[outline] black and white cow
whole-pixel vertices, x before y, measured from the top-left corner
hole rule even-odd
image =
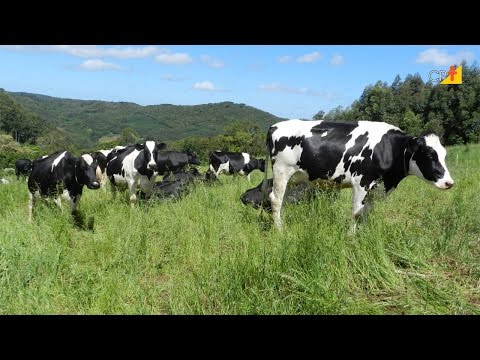
[[[31,160],[27,159],[18,159],[15,163],[15,171],[17,179],[18,180],[20,176],[21,175],[25,176],[29,176],[30,172],[31,172],[33,163]]]
[[[116,193],[116,187],[118,186],[123,188],[128,187],[130,194],[130,200],[132,209],[136,201],[136,188],[138,187],[144,194],[147,199],[150,197],[157,173],[156,170],[156,160],[158,151],[166,148],[166,143],[157,144],[153,141],[149,140],[142,144],[131,145],[119,150],[115,151],[113,158],[107,163],[107,175],[111,184],[113,196],[115,197]]]
[[[56,203],[61,207],[60,196],[62,195],[70,199],[71,213],[75,212],[81,197],[84,184],[90,189],[98,189],[100,185],[96,179],[95,170],[97,166],[96,161],[89,155],[83,156],[78,158],[66,151],[59,151],[57,152],[34,160],[32,170],[28,180],[29,198],[29,219],[32,220],[32,211],[36,196],[49,197],[53,197]]]
[[[107,158],[108,154],[112,151],[110,150],[99,150],[89,154],[97,161],[96,175],[99,182],[102,188],[104,188],[108,179],[106,174]]]
[[[414,175],[441,189],[450,189],[454,184],[445,162],[446,150],[441,144],[438,136],[431,132],[424,133],[418,137],[408,135],[395,126],[382,122],[361,121],[349,122],[305,121],[294,119],[277,123],[271,126],[267,133],[266,152],[272,161],[273,177],[273,189],[269,196],[272,206],[274,225],[280,229],[282,225],[280,212],[285,191],[288,182],[323,182],[327,180],[339,188],[348,187],[353,188],[353,217],[357,220],[365,219],[372,202],[372,190],[383,184],[384,189],[379,191],[383,195],[387,195],[394,190],[402,179],[409,175]],[[357,224],[354,223],[353,232]]]
[[[209,155],[210,169],[217,176],[223,172],[233,175],[234,174],[246,175],[250,182],[250,174],[253,170],[258,169],[263,172],[265,172],[265,160],[261,159],[257,159],[244,152],[225,152],[216,150]]]
[[[186,151],[188,152],[168,151],[159,151],[156,156],[157,170],[160,175],[167,175],[171,172],[173,173],[182,172],[184,168],[187,164],[200,165],[201,163],[197,156],[196,152]]]

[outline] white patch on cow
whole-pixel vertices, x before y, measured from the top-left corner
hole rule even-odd
[[[113,149],[107,150],[105,150],[101,149],[103,150],[98,150],[98,152],[100,152],[105,156],[107,157],[108,155],[112,150]]]
[[[328,131],[327,131],[323,133],[320,137],[324,137],[327,136]]]
[[[50,155],[45,155],[41,157],[43,159],[48,157]]]
[[[51,169],[51,171],[52,173],[54,169],[59,163],[63,158],[65,155],[67,151],[62,152],[54,161],[53,161]]]
[[[155,144],[156,145],[154,141],[146,141],[145,143],[145,147],[144,151],[147,151],[147,148],[150,153],[150,160],[147,165],[147,168],[155,168],[156,164],[155,159],[153,155],[153,152],[155,148]]]
[[[373,159],[373,153],[376,145],[379,144],[383,136],[390,130],[400,130],[399,128],[389,124],[381,122],[363,121],[359,121],[358,126],[354,128],[350,134],[352,136],[346,144],[346,147],[341,159],[337,165],[334,173],[330,176],[331,180],[341,175],[345,175],[343,182],[350,182],[352,174],[348,168],[345,172],[344,163],[344,157],[348,150],[354,146],[357,139],[368,132],[367,141],[357,155],[354,155],[349,158],[350,162],[350,166],[357,161],[363,161],[364,157],[360,155],[367,148],[371,150],[370,159]]]
[[[250,161],[250,155],[247,153],[242,153],[242,155],[244,159],[244,163],[245,165],[249,163]]]
[[[297,137],[301,138],[303,136],[307,138],[311,137],[313,134],[311,130],[313,127],[318,125],[323,122],[322,120],[316,121],[307,121],[296,119],[287,120],[287,121],[280,122],[271,126],[276,126],[277,128],[273,134],[272,138],[273,142],[273,147],[272,152],[275,152],[275,141],[280,139],[282,137],[286,137],[288,138],[293,137]]]
[[[216,173],[215,171],[215,175],[218,177],[222,172],[229,173],[229,161],[228,161],[225,163],[220,164],[218,169]]]
[[[89,154],[84,154],[80,156],[86,161],[86,162],[89,166],[93,163],[93,159],[91,155]]]
[[[426,145],[429,146],[435,150],[438,156],[438,159],[445,171],[444,176],[442,179],[437,180],[434,184],[437,188],[444,189],[446,188],[446,183],[453,185],[454,182],[447,168],[445,161],[446,153],[446,149],[441,145],[440,140],[438,136],[434,134],[431,134],[425,137]]]

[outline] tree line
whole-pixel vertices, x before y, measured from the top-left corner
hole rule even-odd
[[[465,144],[480,141],[480,68],[475,64],[468,66],[464,61],[462,65],[463,71],[463,83],[459,85],[444,85],[434,84],[430,81],[425,83],[418,73],[414,75],[408,74],[403,81],[398,74],[390,86],[385,82],[379,81],[374,85],[370,85],[365,88],[359,99],[355,101],[347,108],[338,107],[328,112],[320,111],[313,118],[337,121],[346,120],[360,120],[383,121],[399,127],[408,133],[414,135],[418,135],[425,130],[433,130],[440,136],[446,145]]]

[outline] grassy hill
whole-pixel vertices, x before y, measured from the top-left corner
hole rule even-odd
[[[282,212],[285,228],[281,234],[272,228],[270,216],[239,202],[240,194],[261,182],[264,174],[254,170],[251,184],[243,177],[220,176],[221,184],[214,186],[199,184],[184,198],[176,202],[140,202],[134,210],[129,207],[128,194],[121,194],[113,201],[110,189],[84,190],[80,206],[86,227],[75,225],[64,203],[64,212],[54,205],[39,200],[34,210],[34,222],[28,223],[28,190],[24,180],[17,181],[13,175],[1,174],[12,182],[0,187],[0,236],[0,314],[420,314],[480,314],[480,240],[480,219],[477,208],[480,201],[478,170],[480,166],[480,145],[449,147],[446,161],[455,183],[451,190],[441,191],[413,176],[403,180],[389,198],[377,202],[366,223],[354,235],[348,234],[351,218],[352,190],[342,190],[337,200],[322,195],[310,202],[286,205]]]
[[[100,138],[121,134],[122,129],[128,127],[134,128],[143,137],[150,136],[157,137],[164,141],[181,139],[190,136],[213,136],[221,133],[226,126],[237,120],[246,120],[256,122],[261,128],[266,130],[268,126],[282,119],[271,114],[247,105],[228,102],[216,103],[188,106],[181,106],[168,104],[145,106],[127,102],[111,102],[67,99],[22,92],[7,92],[11,97],[19,104],[50,122],[54,126],[62,128],[73,135],[73,142],[82,147],[92,145]]]

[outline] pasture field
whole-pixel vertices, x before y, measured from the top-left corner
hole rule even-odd
[[[263,173],[254,171],[251,184],[243,177],[220,176],[221,185],[199,184],[181,200],[143,203],[131,210],[126,195],[113,200],[109,188],[95,191],[85,189],[80,205],[80,216],[74,222],[65,203],[63,212],[53,204],[37,202],[32,223],[28,222],[28,189],[25,181],[17,181],[9,174],[12,183],[0,186],[0,314],[479,314],[480,308],[480,145],[448,147],[447,164],[456,185],[449,191],[441,191],[413,176],[404,179],[390,197],[377,203],[367,222],[360,227],[355,235],[349,235],[352,198],[351,189],[342,190],[337,200],[325,195],[307,203],[286,205],[283,210],[284,230],[281,234],[273,228],[270,214],[243,205],[238,199],[244,191],[257,185],[263,178]]]

